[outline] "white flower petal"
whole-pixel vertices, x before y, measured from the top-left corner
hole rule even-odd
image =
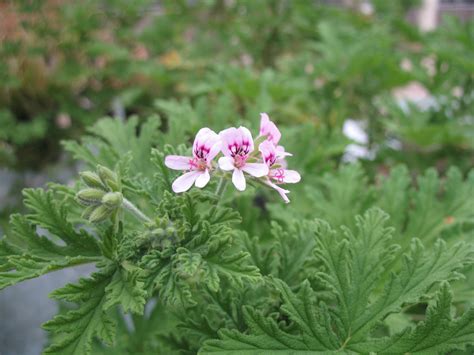
[[[253,139],[251,133],[248,128],[241,126],[238,129],[241,136],[242,145],[243,144],[247,142],[249,147],[249,153],[253,151],[254,149],[254,144]]]
[[[199,188],[204,188],[202,187],[206,186],[210,179],[210,175],[207,169],[204,171],[200,172],[200,174],[196,180],[195,182],[195,186]]]
[[[207,157],[207,162],[209,162],[216,157],[216,156],[221,150],[221,143],[220,138],[221,137],[217,136],[218,140],[213,144]]]
[[[219,135],[209,128],[205,127],[200,129],[195,138],[193,145],[193,154],[198,151],[199,151],[204,147],[209,151],[205,159],[209,162],[219,153],[220,149],[220,139]]]
[[[242,170],[238,169],[234,169],[233,175],[232,177],[232,181],[235,187],[240,191],[244,191],[246,187],[246,183],[244,175]]]
[[[280,145],[279,144],[276,148],[276,154],[278,158],[283,158],[287,156],[293,156],[293,154],[285,151],[285,150],[284,146]]]
[[[225,156],[226,157],[223,157],[219,158],[218,162],[220,169],[224,170],[225,171],[229,171],[234,169],[234,162],[233,158]]]
[[[286,194],[290,193],[290,191],[286,190],[283,189],[277,186],[273,188],[279,193],[279,194],[284,201],[285,203],[289,203],[290,201]]]
[[[297,171],[293,170],[284,170],[284,175],[283,182],[286,183],[297,183],[301,180],[301,176],[300,175]]]
[[[367,144],[368,142],[368,135],[364,130],[363,125],[359,122],[355,120],[352,119],[348,119],[344,122],[343,127],[343,134],[350,139],[355,141],[357,143],[363,144]]]
[[[195,137],[194,143],[193,144],[193,148],[194,148],[198,145],[202,145],[206,143],[213,135],[217,135],[216,133],[209,128],[205,127],[199,130]]]
[[[286,195],[287,194],[291,192],[289,191],[284,189],[269,181],[268,181],[265,183],[277,191],[284,201],[285,203],[289,203],[290,201]]]
[[[267,140],[266,140],[259,145],[259,150],[262,154],[263,159],[265,163],[269,166],[272,166],[275,162],[277,157],[277,153],[276,149],[274,145],[271,141]]]
[[[262,163],[246,163],[242,168],[242,170],[251,175],[255,177],[262,177],[268,175],[269,170],[267,165]]]
[[[226,156],[231,156],[232,154],[229,149],[229,146],[231,146],[236,142],[238,135],[238,131],[235,127],[231,127],[220,132],[219,135],[221,139],[221,147],[222,153]]]
[[[179,177],[173,182],[172,187],[173,191],[176,193],[180,193],[189,190],[198,177],[203,173],[199,171],[192,171],[184,174]]]
[[[240,148],[245,147],[245,149],[249,151],[246,153],[250,153],[254,150],[254,145],[252,137],[250,131],[242,126],[238,128],[233,127],[229,128],[222,131],[218,134],[221,138],[222,149],[222,153],[226,156],[232,156],[232,153],[229,148],[233,146]]]
[[[165,164],[168,168],[176,170],[188,170],[191,168],[190,161],[194,158],[183,156],[171,155],[167,155],[165,159]]]

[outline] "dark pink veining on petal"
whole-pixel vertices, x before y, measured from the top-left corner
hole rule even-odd
[[[271,170],[271,177],[276,180],[277,180],[278,183],[282,183],[284,182],[285,174],[285,169],[273,169],[275,170]]]
[[[210,148],[204,145],[204,144],[202,145],[197,145],[194,150],[194,156],[201,159],[206,159],[210,151]]]

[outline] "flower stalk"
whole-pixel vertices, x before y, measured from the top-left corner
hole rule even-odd
[[[225,176],[222,176],[219,181],[218,185],[216,189],[215,194],[221,199],[226,189],[228,181]]]
[[[131,202],[127,199],[123,197],[123,207],[136,217],[146,223],[150,223],[150,225],[153,221],[141,211]]]

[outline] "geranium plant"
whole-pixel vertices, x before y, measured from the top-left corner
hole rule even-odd
[[[395,169],[390,177],[370,187],[358,165],[348,167],[315,183],[311,178],[304,192],[317,208],[282,204],[278,194],[288,203],[286,184],[300,182],[300,173],[287,169],[285,158],[291,155],[280,145],[281,133],[265,113],[261,115],[261,129],[254,141],[250,129],[230,127],[218,133],[206,127],[197,132],[191,152],[185,145],[170,146],[170,134],[159,131],[160,121],[154,116],[139,127],[136,117],[122,123],[111,118],[99,121],[81,142],[66,142],[65,147],[88,166],[72,186],[50,184],[47,189],[25,189],[24,200],[28,212],[11,216],[11,230],[0,240],[0,289],[60,269],[93,262],[97,270],[89,276],[52,292],[51,297],[64,303],[59,314],[42,326],[52,334],[44,354],[173,354],[193,353],[210,354],[424,353],[428,354],[466,348],[474,343],[474,312],[465,296],[473,293],[465,278],[472,275],[473,248],[466,236],[472,234],[473,212],[469,205],[474,187],[473,173],[466,180],[454,169],[442,185],[432,171],[412,186],[404,168]],[[247,214],[262,216],[257,229],[251,228]],[[328,179],[334,179],[334,185],[326,186]],[[307,184],[304,174],[299,186]]]

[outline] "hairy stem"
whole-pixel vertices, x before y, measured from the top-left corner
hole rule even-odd
[[[123,207],[126,209],[139,219],[147,223],[152,223],[152,220],[148,217],[142,212],[131,202],[125,198],[123,198]]]
[[[219,198],[220,199],[225,191],[225,190],[227,186],[227,182],[228,182],[224,175],[223,177],[222,175],[219,182],[215,193]]]

